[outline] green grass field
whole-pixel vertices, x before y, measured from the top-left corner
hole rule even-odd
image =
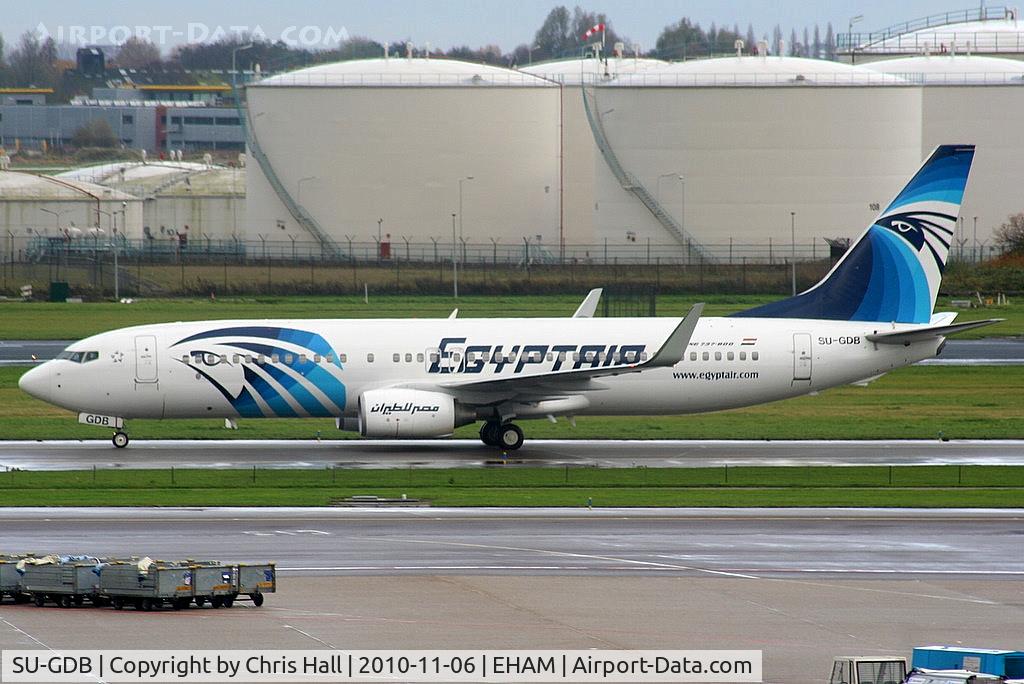
[[[427,296],[371,295],[369,305],[360,297],[268,297],[204,299],[161,299],[141,300],[129,305],[106,302],[78,304],[25,303],[12,301],[0,302],[0,339],[75,339],[124,326],[185,320],[203,320],[237,318],[322,318],[445,317],[457,306],[461,317],[507,317],[570,316],[585,294],[582,290],[578,295],[496,296],[445,297]],[[765,295],[662,295],[657,299],[657,313],[662,316],[681,315],[696,301],[708,303],[705,316],[722,316],[779,298]],[[958,319],[963,321],[996,317],[1008,319],[1004,323],[964,334],[961,338],[1024,335],[1024,304],[1014,301],[1009,306],[962,310]],[[937,305],[937,310],[952,310],[944,296]]]
[[[555,425],[543,420],[522,422],[527,438],[659,439],[928,439],[943,436],[954,439],[1024,438],[1024,403],[1020,389],[1024,386],[1024,367],[932,367],[911,367],[896,371],[865,387],[842,387],[805,397],[738,410],[683,416],[642,417],[580,417],[574,430],[564,420]],[[225,430],[218,419],[162,421],[144,420],[130,421],[129,429],[133,439],[316,439],[345,439],[354,435],[335,430],[333,419],[240,419],[238,431]],[[109,433],[99,428],[79,424],[74,414],[31,398],[17,388],[17,380],[25,368],[0,368],[0,439],[109,439]],[[456,437],[477,438],[477,428],[471,425],[458,430]]]
[[[558,506],[567,507],[654,506],[769,507],[794,506],[937,507],[1015,507],[1024,505],[1024,468],[992,466],[879,467],[822,467],[666,469],[524,468],[498,466],[480,469],[344,470],[119,470],[0,473],[0,496],[6,506],[211,506],[215,505],[296,506],[324,506],[353,495],[374,495],[390,498],[407,497],[426,500],[436,506]]]

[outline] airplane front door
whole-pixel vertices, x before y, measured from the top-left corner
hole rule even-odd
[[[794,370],[793,381],[810,381],[812,376],[812,336],[808,333],[795,333],[793,336],[794,360]]]
[[[156,383],[158,379],[157,350],[156,337],[151,335],[141,335],[135,337],[135,377],[136,383]]]

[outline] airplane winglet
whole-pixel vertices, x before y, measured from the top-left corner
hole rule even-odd
[[[591,290],[572,316],[574,318],[592,318],[596,310],[603,291],[600,287]]]
[[[704,303],[696,303],[678,325],[662,346],[644,366],[649,367],[672,367],[682,360],[703,311]]]
[[[447,318],[448,318],[448,320],[456,319],[458,314],[459,310],[458,308],[455,308]]]
[[[879,344],[897,344],[908,345],[915,342],[919,342],[938,337],[942,337],[998,323],[1006,320],[1001,318],[967,322],[956,324],[890,332],[869,334],[865,336],[867,340]]]

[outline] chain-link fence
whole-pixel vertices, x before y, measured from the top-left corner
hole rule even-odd
[[[619,284],[650,285],[666,291],[719,292],[789,292],[794,266],[800,288],[815,283],[847,248],[846,241],[814,240],[796,244],[727,242],[701,245],[701,251],[687,246],[637,242],[555,246],[528,240],[512,245],[494,239],[486,244],[463,241],[344,242],[329,250],[316,242],[226,239],[110,240],[99,235],[71,239],[36,235],[17,243],[9,236],[0,266],[2,294],[15,295],[22,286],[30,285],[36,293],[49,292],[51,283],[67,283],[72,294],[88,296],[135,296],[273,293],[278,294],[352,294],[366,291],[444,293],[454,291],[456,278],[462,293],[550,292]],[[991,246],[959,243],[953,246],[952,262],[984,261],[997,253]]]

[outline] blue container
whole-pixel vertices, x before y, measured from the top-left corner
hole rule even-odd
[[[912,666],[916,668],[944,670],[966,670],[1010,678],[1024,678],[1024,651],[967,648],[948,646],[927,646],[913,649]]]

